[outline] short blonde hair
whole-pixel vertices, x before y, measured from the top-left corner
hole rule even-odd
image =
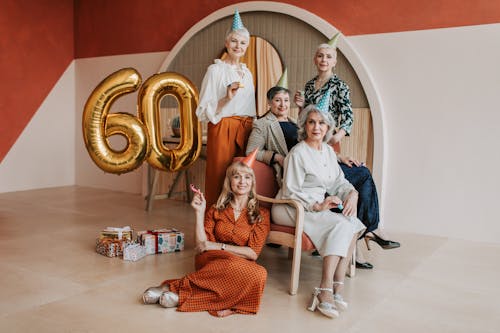
[[[337,48],[330,45],[326,43],[323,43],[317,46],[319,47],[316,48],[315,55],[321,49],[327,49],[332,50],[335,56],[337,56]]]
[[[244,27],[236,30],[233,30],[231,29],[227,31],[225,38],[225,42],[227,42],[234,33],[243,37],[248,41],[250,40],[250,34],[248,30]]]

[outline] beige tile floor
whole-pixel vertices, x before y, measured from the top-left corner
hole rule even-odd
[[[224,319],[215,318],[206,313],[182,313],[152,305],[142,305],[139,297],[145,288],[166,278],[179,277],[193,269],[193,217],[189,204],[179,201],[157,200],[150,215],[144,210],[145,202],[140,196],[117,192],[79,187],[58,188],[0,194],[0,332],[222,332],[500,332],[500,245],[413,234],[391,234],[404,245],[396,250],[384,251],[377,247],[366,254],[375,267],[373,271],[358,270],[355,278],[346,280],[345,296],[350,302],[350,309],[334,321],[305,309],[312,289],[319,281],[321,261],[304,253],[298,295],[290,297],[287,292],[290,265],[284,249],[265,248],[259,261],[268,269],[268,279],[260,312],[254,316],[235,315]],[[180,253],[149,256],[139,262],[126,262],[117,258],[108,258],[94,253],[94,239],[102,227],[130,225],[136,230],[170,226],[186,232],[186,250]]]

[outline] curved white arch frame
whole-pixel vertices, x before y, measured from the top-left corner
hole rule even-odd
[[[356,73],[365,91],[371,110],[373,124],[374,136],[373,177],[378,186],[380,206],[380,214],[383,216],[385,185],[387,143],[387,137],[386,130],[384,126],[384,117],[383,106],[369,70],[362,60],[360,56],[346,38],[341,33],[337,46],[349,61]],[[198,32],[210,24],[225,17],[233,14],[236,8],[239,12],[266,11],[286,14],[301,20],[313,27],[329,38],[339,31],[328,22],[304,9],[289,4],[264,1],[250,1],[227,6],[214,12],[203,19],[196,24],[184,34],[167,56],[157,72],[162,72],[166,70],[171,62],[175,57],[187,41]]]

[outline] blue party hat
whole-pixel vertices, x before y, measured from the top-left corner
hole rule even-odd
[[[277,86],[288,89],[288,80],[287,69],[286,67],[282,74],[277,84],[275,85]]]
[[[317,109],[322,112],[324,113],[328,113],[329,112],[330,98],[330,90],[327,90],[325,94],[321,97],[320,101],[316,104]]]
[[[340,32],[338,32],[326,43],[329,45],[334,48],[336,48],[340,35]]]
[[[244,28],[241,18],[237,9],[236,8],[233,18],[232,26],[231,30],[234,31],[239,30]]]

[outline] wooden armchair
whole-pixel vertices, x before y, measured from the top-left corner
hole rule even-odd
[[[255,161],[253,168],[256,178],[256,189],[259,200],[263,206],[270,208],[273,203],[281,203],[288,204],[295,208],[296,213],[295,220],[295,227],[284,226],[276,224],[271,220],[271,229],[268,237],[267,242],[281,245],[289,248],[289,256],[292,260],[291,276],[289,290],[290,295],[296,295],[298,287],[300,271],[301,255],[302,251],[311,251],[315,250],[314,245],[308,236],[303,232],[304,214],[304,208],[299,202],[291,199],[285,200],[274,199],[279,189],[274,173],[274,169],[263,162]],[[349,268],[349,276],[354,276],[355,268],[355,261],[353,259]],[[241,160],[241,156],[234,159]]]

